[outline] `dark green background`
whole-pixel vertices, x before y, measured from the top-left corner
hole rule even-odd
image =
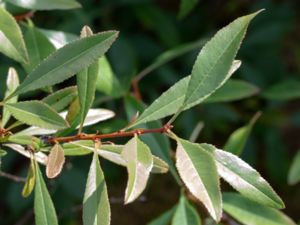
[[[300,1],[283,1],[201,0],[194,10],[184,19],[178,19],[179,1],[162,0],[158,1],[136,0],[105,0],[101,1],[81,0],[83,8],[69,11],[37,11],[32,19],[36,26],[43,28],[57,30],[78,34],[83,25],[90,25],[95,32],[114,29],[120,31],[120,36],[109,52],[108,57],[116,74],[123,84],[152,62],[160,53],[184,43],[210,37],[219,29],[238,17],[263,8],[267,9],[251,23],[248,33],[237,58],[242,60],[243,64],[234,77],[246,80],[258,86],[262,92],[273,85],[288,79],[300,80]],[[242,158],[256,168],[270,183],[283,199],[287,206],[284,212],[298,222],[300,209],[300,185],[291,186],[287,185],[287,172],[293,157],[300,146],[300,100],[294,99],[290,101],[269,101],[260,94],[247,99],[225,104],[208,104],[199,106],[183,113],[175,123],[175,132],[184,138],[188,138],[197,122],[203,121],[205,126],[197,141],[211,143],[221,148],[224,144],[232,131],[248,122],[257,111],[262,111],[262,116],[256,125],[244,152]],[[146,191],[141,199],[127,206],[122,204],[127,178],[126,170],[101,160],[105,172],[112,204],[112,225],[143,225],[177,202],[180,190],[170,175],[153,175]],[[58,179],[49,181],[48,186],[62,224],[69,225],[81,224],[81,206],[87,174],[91,156],[69,158],[63,172]],[[195,50],[173,61],[153,72],[140,82],[140,89],[145,103],[149,104],[166,89],[182,77],[189,74],[194,61],[199,50]],[[32,205],[32,198],[26,199],[21,198],[22,185],[0,177],[0,224],[33,224]],[[85,131],[94,132],[100,128],[103,133],[122,128],[127,122],[122,99],[115,99],[96,106],[113,109],[117,115],[115,120],[104,122]],[[15,174],[25,176],[29,160],[10,151],[3,161],[3,170]],[[12,61],[2,55],[0,55],[0,96],[3,96],[7,71],[10,66],[15,66],[21,76],[25,75],[21,68]],[[101,100],[103,96],[98,92],[96,102]],[[224,184],[222,188],[226,190],[232,190]],[[70,80],[65,84],[72,84],[74,80]]]

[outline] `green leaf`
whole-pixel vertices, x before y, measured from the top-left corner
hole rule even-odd
[[[174,207],[168,210],[162,214],[158,217],[153,220],[146,225],[168,225],[170,222],[176,210],[176,207],[178,206],[174,206]]]
[[[7,56],[21,63],[27,63],[28,59],[27,51],[26,48],[20,28],[16,21],[11,14],[4,9],[5,8],[0,7],[0,41],[1,43],[0,48],[0,52],[1,52]]]
[[[295,157],[294,158],[294,159],[289,170],[288,179],[288,183],[291,185],[293,185],[299,182],[300,180],[300,151],[298,151]]]
[[[142,123],[149,122],[155,120],[160,119],[178,112],[178,111],[183,103],[187,89],[189,81],[192,76],[187,76],[176,83],[165,92],[150,105],[130,127],[138,125]],[[228,79],[240,66],[242,61],[235,60],[233,63],[231,68],[228,74]],[[185,107],[184,110],[186,110],[198,104],[200,102],[196,101]]]
[[[93,103],[95,95],[97,77],[99,68],[98,62],[96,60],[96,62],[90,65],[89,67],[85,68],[77,74],[76,79],[77,77],[77,82],[78,94],[80,106],[80,133],[85,119],[85,118],[89,110]],[[92,30],[87,26],[84,26],[81,32],[81,38],[92,36],[93,34]]]
[[[59,112],[66,108],[75,98],[77,95],[77,88],[76,86],[72,86],[62,89],[61,89],[46,97],[42,99],[43,102],[47,104],[56,111]]]
[[[64,155],[67,156],[78,156],[85,155],[89,154],[93,152],[93,148],[94,144],[93,141],[75,141],[77,142],[72,142],[64,143],[63,142],[62,147],[64,150]]]
[[[46,168],[46,174],[48,178],[54,178],[58,176],[61,172],[64,164],[65,162],[65,158],[64,151],[60,144],[59,145],[58,143],[54,145],[49,154],[48,157]]]
[[[14,93],[7,98],[10,98],[16,95],[48,86],[50,86],[63,81],[77,73],[92,63],[106,52],[117,37],[118,32],[114,31],[109,31],[96,34],[89,37],[83,38],[66,45],[59,49],[44,60],[30,73],[20,85]]]
[[[36,167],[35,162],[31,157],[31,160],[30,167],[29,167],[27,176],[25,185],[24,186],[22,192],[22,196],[24,197],[28,197],[30,195],[34,188],[36,180]]]
[[[216,221],[220,220],[222,213],[222,205],[220,187],[216,164],[212,154],[206,151],[203,147],[198,144],[195,144],[182,139],[177,139],[176,160],[176,166],[181,178],[187,187],[190,191],[198,200],[202,202],[207,209],[212,218]]]
[[[98,122],[107,120],[115,116],[114,112],[110,111],[111,110],[104,109],[98,108],[100,109],[90,109],[86,118],[84,122],[83,127],[89,126],[98,123]],[[57,132],[57,130],[47,129],[32,126],[28,128],[17,133],[19,135],[43,135],[52,134]],[[67,129],[67,130],[71,129],[72,131],[79,128],[80,127],[76,127],[77,121],[79,120],[78,118],[78,114],[75,114],[75,122],[70,126],[72,127]],[[64,118],[66,117],[68,112],[64,111],[58,114]],[[64,132],[65,130],[61,131]]]
[[[4,157],[7,153],[5,150],[0,149],[0,157]]]
[[[153,166],[151,172],[154,173],[167,173],[169,169],[169,165],[164,161],[158,157],[153,155]]]
[[[57,49],[58,49],[69,43],[78,39],[78,36],[74,34],[60,31],[50,30],[46,29],[38,28],[40,32],[42,32],[55,47]]]
[[[223,203],[225,212],[227,213],[242,224],[261,225],[296,225],[291,219],[278,210],[261,205],[246,198],[238,194],[234,193],[223,193]]]
[[[126,162],[127,166],[128,176],[128,181],[125,194],[125,204],[133,202],[143,191],[146,187],[147,182],[151,171],[153,166],[153,159],[149,147],[141,141],[139,139],[137,136],[135,136],[125,144],[122,152],[122,156]]]
[[[259,117],[260,115],[260,113],[256,113],[251,120],[247,125],[240,128],[239,128],[232,133],[229,138],[224,147],[224,151],[225,150],[239,156],[242,152],[245,147],[246,144],[249,136],[255,123]]]
[[[48,56],[55,51],[55,47],[52,44],[38,29],[34,27],[34,24],[30,21],[29,20],[27,27],[26,25],[27,30],[24,37],[28,52],[29,59],[29,63],[27,64],[23,64],[24,67],[27,73],[30,73],[36,66],[40,64],[40,62]]]
[[[27,124],[36,126],[49,129],[59,129],[66,128],[68,125],[66,121],[60,116],[54,110],[44,103],[39,101],[24,101],[26,102],[10,103],[6,103],[5,106],[14,117],[18,120],[22,122]]]
[[[179,18],[183,18],[187,16],[195,7],[197,4],[199,0],[181,0],[180,5],[179,14]]]
[[[17,6],[24,8],[36,10],[64,10],[73,9],[81,7],[81,6],[77,1],[73,0],[50,0],[52,1],[44,0],[37,0],[39,1],[31,0],[25,0],[27,1],[21,0],[6,0],[9,2]]]
[[[38,225],[58,225],[58,222],[54,206],[48,191],[42,175],[39,168],[38,163],[36,163],[36,176],[35,191],[34,204],[35,224]]]
[[[284,208],[284,203],[268,183],[258,172],[245,162],[241,159],[234,155],[228,152],[217,149],[213,145],[202,144],[201,146],[209,152],[213,152],[216,162],[219,175],[235,189],[241,193],[241,194],[250,199],[264,205],[269,206],[276,208]]]
[[[5,97],[9,96],[9,95],[15,91],[19,84],[19,78],[16,70],[12,67],[9,68],[6,84],[7,88],[5,93]],[[2,127],[5,127],[11,116],[11,113],[7,110],[5,106],[3,108],[3,114],[1,124]],[[15,96],[7,101],[7,103],[16,103],[18,99],[18,96]]]
[[[105,56],[102,56],[98,61],[99,69],[96,87],[97,90],[100,91],[109,96],[116,97],[118,97],[122,95],[123,91],[122,87],[119,81],[115,75],[110,65],[110,64]]]
[[[250,83],[241,80],[235,79],[229,79],[226,83],[215,92],[206,99],[205,98],[204,103],[226,102],[239,100],[250,97],[258,93],[259,89],[257,87]]]
[[[4,150],[0,149],[0,171],[1,171],[2,157],[3,157],[8,153]]]
[[[245,35],[248,26],[250,22],[260,11],[246,16],[244,16],[239,18],[234,21],[219,31],[217,33],[201,50],[192,69],[191,78],[188,84],[187,92],[185,94],[185,98],[180,110],[180,111],[190,105],[193,105],[202,101],[224,84],[228,78],[228,74],[238,50]]]
[[[24,135],[14,134],[16,135],[11,135],[8,137],[8,141],[14,143],[16,143],[22,145],[28,145],[35,149],[39,149],[42,144],[42,142],[39,138],[32,136],[28,135]]]
[[[191,204],[187,201],[183,195],[180,198],[180,200],[172,220],[172,225],[201,225],[201,221],[200,220],[197,212]]]
[[[110,219],[111,215],[109,202],[105,180],[103,172],[100,166],[100,164],[96,150],[95,150],[89,172],[83,201],[83,225],[110,225]]]
[[[284,80],[270,87],[262,93],[262,96],[267,99],[271,100],[286,101],[300,98],[300,81],[296,80]]]

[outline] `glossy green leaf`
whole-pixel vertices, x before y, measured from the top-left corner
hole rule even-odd
[[[180,198],[180,200],[172,220],[172,225],[201,225],[201,222],[197,212],[193,206],[187,201],[183,195]]]
[[[50,86],[63,81],[77,73],[92,63],[106,52],[117,37],[118,32],[114,31],[109,31],[96,34],[89,37],[83,38],[66,45],[59,49],[44,60],[32,71],[20,85],[14,93],[7,98],[32,90],[34,90],[48,86]]]
[[[31,158],[31,162],[28,171],[25,185],[24,186],[22,191],[22,195],[23,197],[27,197],[31,194],[34,189],[36,176],[36,164],[35,160]]]
[[[276,193],[265,179],[261,177],[259,173],[248,164],[238,157],[228,152],[217,149],[213,145],[202,144],[201,146],[209,152],[213,152],[216,162],[219,175],[235,189],[241,193],[241,194],[250,199],[264,205],[276,208],[284,208],[284,204],[280,197]]]
[[[19,62],[23,63],[27,63],[28,61],[28,57],[26,48],[20,28],[13,16],[2,7],[0,7],[0,44],[1,42],[0,48],[0,52],[1,52],[7,56]]]
[[[187,107],[201,102],[224,84],[228,78],[229,71],[246,32],[248,26],[250,22],[260,11],[246,16],[240,17],[219,31],[217,33],[201,50],[192,69],[191,78],[189,81],[187,90],[185,94],[185,98],[181,110]]]
[[[201,145],[192,143],[182,139],[177,139],[176,160],[176,166],[182,180],[189,190],[198,200],[202,202],[207,209],[212,218],[216,221],[220,220],[222,213],[222,205],[220,187],[216,164],[212,154],[205,150]]]
[[[194,8],[197,4],[199,0],[182,0],[180,1],[179,18],[183,18],[189,14]]]
[[[73,86],[62,89],[61,89],[46,97],[42,99],[42,101],[49,105],[52,108],[56,111],[59,112],[66,108],[75,98],[77,95],[77,88],[76,86]]]
[[[5,106],[16,119],[22,122],[27,124],[36,126],[49,129],[59,129],[66,128],[68,125],[66,121],[50,107],[44,103],[39,101],[24,101],[26,102],[10,103],[5,104]]]
[[[291,219],[278,210],[261,205],[246,198],[238,194],[234,193],[223,193],[223,199],[224,211],[238,221],[243,224],[260,225],[296,225]]]
[[[17,72],[14,68],[10,67],[9,69],[7,78],[6,83],[7,88],[5,93],[5,97],[9,96],[9,95],[15,91],[19,84],[19,78]],[[3,114],[1,124],[2,127],[6,127],[5,126],[10,118],[11,117],[11,113],[7,110],[5,106],[3,108]],[[13,103],[17,102],[18,98],[18,96],[15,96],[7,101],[7,103]]]
[[[183,103],[187,89],[189,81],[192,76],[187,76],[176,83],[165,92],[158,98],[147,108],[145,110],[139,117],[130,127],[136,126],[137,125],[166,117],[175,113],[179,110]],[[230,70],[227,77],[229,78],[241,65],[241,61],[234,61]],[[198,104],[200,102],[196,101],[185,107],[184,110],[186,110]]]
[[[267,99],[271,100],[286,101],[300,98],[300,81],[296,80],[285,80],[280,82],[270,87],[262,93],[262,96]]]
[[[16,135],[11,135],[8,137],[8,141],[14,143],[22,145],[28,145],[35,149],[39,149],[42,144],[42,142],[39,138],[29,135],[24,135],[14,134]]]
[[[150,222],[146,224],[148,225],[169,225],[170,222],[176,210],[176,207],[178,206],[174,206],[174,207],[168,210]]]
[[[48,56],[55,51],[55,47],[53,45],[38,29],[34,27],[33,22],[29,21],[27,26],[26,27],[27,29],[24,37],[26,45],[28,51],[29,63],[23,65],[27,73],[30,73],[36,66],[40,64],[40,62]]]
[[[100,91],[109,96],[115,97],[119,97],[123,92],[122,87],[119,81],[115,75],[110,65],[110,64],[105,56],[102,56],[98,61],[99,70],[98,71],[98,76],[96,86],[97,90]]]
[[[288,183],[291,185],[293,185],[299,182],[300,180],[300,151],[298,151],[296,155],[293,160],[293,161],[289,170],[288,179]]]
[[[103,172],[100,166],[100,162],[99,161],[97,152],[95,151],[93,155],[93,159],[90,168],[87,181],[86,186],[83,202],[83,225],[110,225],[110,219],[111,215],[107,189]]]
[[[224,102],[240,100],[246,98],[250,97],[258,93],[259,89],[254,85],[244,81],[236,79],[229,79],[226,83],[215,92],[206,99],[205,99],[203,103],[209,103]]]
[[[93,148],[94,144],[93,141],[77,141],[73,142],[63,143],[62,146],[63,147],[65,156],[78,156],[90,154],[93,152]]]
[[[36,176],[35,191],[34,204],[35,224],[38,225],[58,225],[58,222],[54,206],[48,191],[42,175],[38,165],[38,163],[36,163]]]
[[[46,168],[46,174],[48,178],[54,178],[58,176],[61,172],[64,164],[65,162],[65,158],[64,151],[61,145],[57,143],[52,148],[48,157]]]
[[[260,115],[260,113],[256,113],[251,120],[247,125],[237,129],[231,134],[224,147],[224,151],[225,150],[232,153],[236,155],[240,155],[245,147],[246,143],[254,125]]]
[[[60,31],[44,29],[40,28],[38,28],[40,32],[42,32],[55,47],[57,49],[58,49],[71,42],[74,41],[79,38],[77,35],[70,33]]]
[[[153,166],[153,159],[149,147],[141,141],[139,139],[137,136],[135,136],[125,144],[122,152],[122,156],[126,162],[127,169],[128,173],[128,181],[125,193],[125,204],[131,203],[137,198],[138,198],[145,188],[151,171]]]
[[[81,131],[86,116],[89,110],[93,103],[95,95],[97,77],[99,68],[98,62],[96,60],[96,62],[90,65],[89,67],[85,68],[77,74],[76,79],[77,77],[77,82],[78,94],[80,106],[80,131]],[[88,26],[84,26],[81,32],[81,38],[89,37],[93,35],[92,31]]]
[[[27,1],[21,0],[6,0],[9,2],[17,6],[28,9],[39,10],[65,10],[77,8],[81,7],[81,6],[77,1],[73,0],[50,0],[52,1],[44,0],[25,0]]]

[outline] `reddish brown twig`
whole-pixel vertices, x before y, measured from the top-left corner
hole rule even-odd
[[[174,127],[173,126],[168,124],[160,128],[152,129],[137,129],[130,131],[119,131],[111,133],[105,134],[89,134],[91,135],[84,134],[80,134],[72,136],[62,137],[51,137],[46,141],[50,144],[54,144],[60,142],[67,142],[79,140],[92,140],[94,141],[98,139],[102,140],[103,139],[108,139],[122,137],[128,137],[136,135],[141,135],[151,133],[165,133]]]
[[[28,13],[18,15],[14,15],[14,18],[18,21],[20,21],[32,18],[34,14],[34,12],[33,11],[29,11]]]

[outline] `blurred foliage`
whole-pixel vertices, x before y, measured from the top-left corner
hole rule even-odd
[[[299,221],[300,199],[299,185],[289,186],[287,182],[288,170],[293,158],[300,146],[299,136],[300,124],[300,97],[298,89],[300,80],[300,1],[265,1],[240,1],[236,0],[222,1],[217,0],[207,1],[199,1],[191,12],[184,16],[178,16],[180,2],[176,1],[124,0],[81,0],[82,8],[66,11],[36,11],[32,20],[37,27],[53,30],[62,30],[77,35],[82,26],[88,24],[96,31],[109,30],[120,30],[119,40],[114,44],[107,57],[111,63],[112,70],[119,80],[123,90],[128,89],[132,78],[154,61],[157,56],[169,49],[190,42],[209,37],[217,30],[235,18],[262,8],[266,9],[252,24],[237,58],[242,60],[242,66],[234,76],[259,86],[260,91],[255,97],[229,103],[204,104],[182,114],[176,122],[176,131],[182,138],[188,138],[199,121],[204,122],[204,127],[198,137],[198,141],[212,143],[221,148],[233,131],[245,125],[257,111],[261,111],[262,115],[255,125],[242,155],[243,159],[258,169],[285,201],[287,207],[285,211],[294,221]],[[176,202],[179,190],[173,189],[175,182],[170,176],[155,176],[146,193],[147,198],[125,207],[121,205],[126,179],[126,170],[103,160],[102,165],[107,178],[112,204],[112,214],[117,215],[112,218],[112,224],[144,224],[168,209]],[[79,224],[81,212],[79,205],[83,196],[86,176],[89,166],[90,156],[70,159],[62,176],[49,184],[49,190],[53,197],[62,224]],[[198,49],[185,54],[152,72],[139,82],[141,94],[144,101],[149,104],[163,91],[184,76],[189,74]],[[23,199],[21,195],[22,185],[0,178],[0,191],[2,195],[0,202],[0,224],[31,224],[32,212],[29,206],[32,202],[33,198]],[[104,133],[123,128],[128,122],[121,97],[113,101],[98,91],[95,104],[108,108],[116,112],[118,119],[101,123],[87,131],[94,132],[99,129]],[[27,161],[16,154],[7,154],[1,165],[2,169],[24,177],[28,166]],[[0,54],[0,98],[4,96],[5,76],[10,66],[15,66],[22,80],[25,73],[15,62]],[[11,13],[17,15],[25,10],[7,6]],[[276,93],[287,94],[287,98],[277,98]],[[292,87],[283,84],[292,79]],[[156,199],[160,199],[160,205],[156,204]],[[68,83],[73,84],[72,78]],[[12,163],[15,159],[19,163]],[[58,187],[61,191],[57,192]]]

